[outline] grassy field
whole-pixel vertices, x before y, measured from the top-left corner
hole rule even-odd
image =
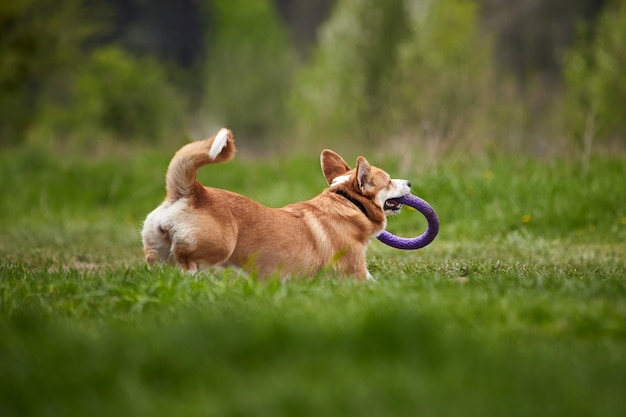
[[[0,416],[170,416],[335,416],[626,416],[626,156],[593,156],[589,172],[583,175],[579,161],[564,158],[548,159],[497,156],[476,158],[454,156],[433,160],[412,159],[370,156],[369,161],[413,182],[413,192],[433,204],[441,220],[440,236],[424,250],[409,252],[396,251],[373,240],[369,252],[369,269],[379,282],[363,284],[326,276],[309,281],[257,282],[233,272],[189,276],[169,267],[150,271],[144,265],[139,234],[142,220],[164,197],[163,175],[172,152],[153,150],[109,156],[65,156],[30,147],[0,153],[0,378]],[[257,158],[242,157],[227,165],[202,169],[202,182],[235,190],[274,207],[311,197],[324,187],[317,155]],[[389,230],[407,237],[423,232],[425,223],[415,211],[407,210],[389,222]]]

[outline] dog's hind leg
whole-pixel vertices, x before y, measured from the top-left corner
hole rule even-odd
[[[142,239],[144,248],[145,260],[150,267],[159,262],[166,262],[170,261],[171,238],[168,231],[161,226],[156,224],[154,217],[149,215],[144,224],[142,231]]]
[[[190,241],[176,241],[174,247],[172,255],[174,260],[183,270],[191,272],[197,272],[201,264],[220,267],[224,265],[230,257],[234,249],[234,245],[232,246],[225,243],[214,240],[208,242],[200,239],[190,239]]]

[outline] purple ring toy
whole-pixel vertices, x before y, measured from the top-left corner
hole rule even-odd
[[[422,248],[431,243],[437,235],[439,230],[439,220],[437,215],[433,208],[424,200],[412,194],[408,194],[402,197],[393,199],[400,203],[414,208],[424,215],[428,224],[427,230],[422,235],[412,238],[403,238],[386,231],[384,231],[377,236],[378,240],[387,245],[398,249],[407,250],[413,250]]]

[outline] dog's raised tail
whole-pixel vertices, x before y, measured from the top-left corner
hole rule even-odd
[[[174,201],[191,195],[195,187],[199,185],[196,178],[196,173],[199,168],[206,164],[226,162],[233,158],[236,151],[234,140],[232,133],[229,129],[223,128],[210,138],[189,143],[180,149],[174,156],[170,162],[166,176],[166,182],[167,200]]]

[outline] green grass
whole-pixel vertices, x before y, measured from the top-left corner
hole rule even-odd
[[[0,416],[102,415],[295,416],[299,415],[622,416],[626,413],[626,169],[624,155],[593,157],[589,175],[581,175],[577,161],[496,156],[478,159],[453,157],[404,165],[391,158],[369,161],[413,182],[414,193],[428,200],[440,215],[441,233],[431,246],[419,251],[396,251],[373,240],[369,250],[369,267],[379,284],[363,284],[324,275],[311,281],[257,282],[230,271],[189,276],[167,266],[150,272],[143,264],[139,232],[143,217],[163,199],[163,176],[171,153],[145,150],[126,155],[93,157],[61,156],[30,148],[5,151],[0,155],[0,364]],[[237,161],[201,170],[201,181],[235,190],[274,207],[313,196],[325,186],[316,154]],[[407,210],[388,224],[393,232],[409,236],[423,232],[424,222],[416,212]]]

